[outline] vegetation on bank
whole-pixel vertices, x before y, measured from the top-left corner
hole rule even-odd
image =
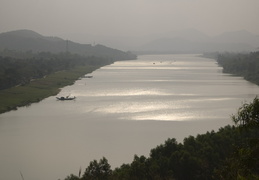
[[[84,75],[90,73],[100,67],[113,63],[116,59],[109,57],[105,58],[97,57],[85,57],[69,53],[64,53],[54,54],[47,52],[43,52],[35,54],[31,52],[22,53],[24,52],[9,51],[5,50],[0,56],[0,113],[16,109],[21,106],[26,106],[50,96],[57,94],[62,87],[73,84],[75,80]],[[9,54],[9,56],[5,55]]]
[[[223,67],[223,72],[225,73],[229,73],[235,75],[240,76],[249,81],[258,85],[259,85],[259,51],[255,52],[252,52],[248,54],[234,53],[229,53],[217,54],[216,58],[219,65]]]
[[[149,157],[135,155],[131,164],[124,164],[112,171],[108,161],[104,156],[99,162],[97,160],[91,161],[89,165],[82,174],[80,169],[78,176],[72,174],[64,180],[191,180],[235,180],[233,179],[248,180],[259,179],[259,104],[259,99],[255,98],[253,102],[244,105],[240,107],[236,115],[231,116],[237,126],[227,126],[221,129],[217,132],[212,131],[195,137],[191,136],[184,139],[183,143],[178,143],[174,138],[166,140],[165,143],[158,146],[150,151]]]
[[[97,67],[112,63],[115,61],[109,58],[85,57],[73,54],[68,53],[64,53],[54,54],[47,52],[41,52],[43,53],[32,54],[28,53],[24,53],[24,56],[28,56],[26,58],[5,56],[0,56],[0,90],[5,89],[19,85],[24,85],[29,84],[32,80],[44,78],[46,76],[54,73],[60,71],[66,70],[70,70],[78,66],[97,66]]]
[[[97,66],[92,66],[86,65],[84,66],[80,66],[69,70],[65,70],[50,74],[44,78],[36,79],[27,84],[14,87],[6,89],[0,91],[0,113],[6,112],[8,111],[17,109],[17,107],[26,106],[30,105],[31,103],[38,102],[45,98],[58,94],[61,88],[65,86],[73,84],[75,80],[84,75],[93,71],[99,67]]]

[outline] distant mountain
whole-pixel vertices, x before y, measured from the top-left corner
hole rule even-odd
[[[242,43],[249,44],[256,47],[259,46],[259,35],[255,35],[245,30],[240,30],[242,31],[226,32],[220,35],[213,37],[213,41],[217,42],[226,43],[230,42],[235,43]]]
[[[29,30],[18,30],[16,31],[12,31],[0,34],[0,50],[8,49],[11,50],[21,51],[44,52],[49,52],[56,53],[69,51],[70,53],[74,53],[86,56],[108,57],[117,60],[129,59],[133,59],[136,57],[133,54],[114,49],[101,45],[97,45],[93,46],[89,44],[80,44],[75,42],[69,41],[56,37],[47,37],[40,34],[36,32]]]
[[[194,29],[187,29],[180,31],[174,31],[163,35],[159,35],[163,38],[158,38],[143,45],[139,47],[140,51],[148,52],[173,53],[199,53],[215,51],[221,51],[219,52],[226,51],[236,52],[253,51],[258,50],[259,44],[259,36],[250,33],[246,31],[240,31],[224,33],[220,35],[214,37],[210,37],[201,32]]]
[[[217,51],[221,52],[224,51],[236,52],[253,51],[258,51],[259,45],[259,36],[248,32],[244,30],[224,33],[217,36],[211,37],[195,29],[186,29],[179,31],[172,31],[167,33],[148,35],[140,37],[103,37],[98,39],[95,37],[98,41],[109,46],[125,49],[129,49],[146,53],[199,53]],[[71,41],[69,41],[56,37],[50,37],[44,36],[36,32],[29,30],[18,30],[0,34],[0,50],[7,49],[21,51],[29,51],[38,52],[47,51],[55,53],[68,51],[72,53],[75,53],[86,56],[109,57],[116,59],[133,59],[134,57],[129,53],[114,49],[101,45],[82,44]],[[89,40],[89,36],[86,36]]]
[[[198,42],[202,42],[207,41],[210,37],[208,36],[204,33],[192,28],[187,28],[189,29],[185,29],[177,31],[173,31],[166,33],[161,34],[158,36],[165,38],[179,38],[184,39],[189,41]]]

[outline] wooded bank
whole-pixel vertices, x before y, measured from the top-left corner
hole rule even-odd
[[[77,79],[84,75],[92,72],[101,67],[112,63],[118,60],[111,57],[86,57],[69,53],[64,53],[54,54],[47,52],[43,52],[35,54],[30,52],[22,53],[13,52],[10,56],[0,56],[0,113],[1,113],[17,109],[17,107],[26,106],[50,96],[56,95],[62,87],[73,84]],[[130,54],[129,56],[125,56],[124,59],[136,58]]]

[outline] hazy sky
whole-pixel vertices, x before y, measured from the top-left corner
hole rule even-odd
[[[4,32],[12,30],[23,29],[31,29],[44,35],[53,36],[57,36],[76,33],[82,34],[84,33],[96,35],[123,36],[141,36],[147,34],[160,33],[189,28],[194,28],[203,32],[209,35],[217,35],[225,31],[246,30],[255,34],[259,34],[259,26],[258,22],[259,16],[259,0],[0,0],[0,32]]]

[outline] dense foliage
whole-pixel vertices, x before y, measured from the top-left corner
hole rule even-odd
[[[68,53],[64,53],[54,54],[47,52],[43,52],[35,54],[30,52],[24,53],[12,51],[8,51],[4,51],[2,57],[0,53],[0,90],[12,87],[18,85],[23,85],[29,83],[31,80],[41,78],[45,76],[58,71],[70,69],[75,67],[84,65],[95,66],[99,67],[105,65],[109,64],[115,61],[115,59],[109,58],[93,57],[95,56],[89,57],[85,57],[74,54]]]
[[[259,179],[259,127],[258,123],[259,111],[259,99],[255,98],[253,102],[249,104],[244,104],[238,111],[237,115],[233,115],[233,119],[237,126],[227,126],[221,129],[217,132],[212,131],[195,137],[191,136],[184,139],[183,143],[178,143],[174,138],[166,140],[164,144],[162,144],[151,150],[150,157],[138,156],[136,154],[131,164],[124,164],[111,172],[110,167],[107,160],[103,161],[101,159],[99,163],[94,159],[87,168],[83,177],[72,175],[68,176],[65,180],[82,180],[86,179],[95,180],[107,179],[118,180],[199,180],[207,180],[220,179],[224,180],[241,179]],[[108,167],[101,171],[100,166]],[[106,178],[100,178],[100,173]]]
[[[219,176],[218,177],[223,180],[226,179],[249,179],[247,180],[254,179],[259,179],[259,137],[258,133],[259,127],[259,99],[255,98],[252,103],[246,103],[238,109],[237,115],[233,115],[232,118],[235,123],[238,127],[242,134],[247,133],[252,133],[253,136],[250,137],[244,142],[238,146],[236,151],[225,161],[225,165],[220,168],[218,172]]]
[[[223,67],[223,72],[232,74],[244,77],[247,80],[257,84],[258,86],[259,84],[259,51],[257,52],[252,52],[248,54],[244,54],[230,53],[219,54],[217,60],[219,65]]]

